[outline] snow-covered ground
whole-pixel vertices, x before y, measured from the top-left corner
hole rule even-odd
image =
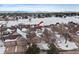
[[[69,50],[78,49],[77,45],[73,42],[71,42],[68,40],[67,39],[67,43],[64,37],[60,37],[60,35],[58,34],[56,34],[56,42],[59,47],[60,48],[64,50]],[[65,42],[66,42],[66,43],[65,44]]]
[[[43,41],[41,43],[37,43],[37,47],[38,47],[42,50],[49,50],[48,44]]]
[[[14,25],[23,24],[32,24],[30,25],[34,24],[37,24],[41,22],[42,20],[44,25],[56,24],[57,22],[62,23],[67,23],[71,21],[78,23],[79,23],[79,19],[74,17],[68,17],[64,18],[54,17],[49,17],[47,18],[36,18],[35,20],[33,17],[29,23],[29,19],[20,19],[16,21],[0,21],[0,24],[7,24],[7,27],[16,26]]]
[[[0,40],[0,54],[3,54],[5,51],[4,43]]]

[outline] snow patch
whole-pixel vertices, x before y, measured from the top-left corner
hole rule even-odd
[[[37,43],[37,46],[41,49],[45,50],[49,50],[48,44],[44,42],[40,42],[42,43]]]
[[[0,54],[3,54],[5,51],[4,43],[0,40]]]
[[[56,37],[56,42],[59,47],[60,48],[64,50],[69,50],[78,49],[77,45],[73,42],[71,42],[68,40],[67,39],[67,43],[64,37],[60,37],[59,35],[56,35],[57,39]],[[66,43],[65,44],[65,42],[66,42]]]

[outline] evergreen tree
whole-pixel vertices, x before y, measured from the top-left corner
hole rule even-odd
[[[49,54],[58,54],[59,52],[59,51],[53,43],[51,44],[50,44],[49,48],[51,49],[46,52]]]
[[[38,45],[32,44],[34,45],[30,46],[26,52],[26,54],[39,54],[40,53],[40,49],[36,46]]]

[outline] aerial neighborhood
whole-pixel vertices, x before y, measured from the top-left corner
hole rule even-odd
[[[5,54],[70,54],[68,53],[74,54],[78,54],[79,52],[79,13],[77,12],[36,12],[32,13],[22,12],[13,12],[9,11],[11,12],[1,12],[0,15],[0,53]]]

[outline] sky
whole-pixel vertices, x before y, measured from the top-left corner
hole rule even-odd
[[[33,12],[44,11],[53,12],[57,12],[68,11],[72,11],[79,12],[79,4],[0,4],[0,11],[22,11]]]

